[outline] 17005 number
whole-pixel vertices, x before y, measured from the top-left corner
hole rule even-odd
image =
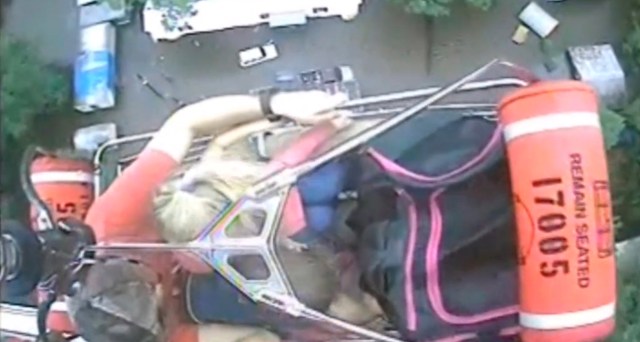
[[[546,213],[536,218],[536,227],[538,232],[544,236],[538,241],[538,251],[549,259],[540,262],[540,274],[545,277],[554,277],[560,274],[567,274],[570,272],[568,259],[562,256],[569,247],[569,243],[566,236],[559,233],[566,228],[567,219],[563,209],[565,206],[565,197],[561,187],[562,183],[562,178],[546,178],[533,181],[531,186],[535,189],[539,189],[540,194],[533,198],[535,206],[544,206]]]

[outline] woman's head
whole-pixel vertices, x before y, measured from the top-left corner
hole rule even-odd
[[[230,203],[240,197],[243,191],[257,180],[260,176],[264,167],[262,163],[239,160],[213,159],[211,158],[198,164],[186,172],[180,180],[167,183],[160,189],[154,200],[154,212],[161,234],[166,241],[173,242],[186,242],[191,240],[215,217]]]
[[[242,137],[256,128],[250,125],[245,125],[227,132],[214,140],[203,154],[200,163],[186,172],[181,182],[171,184],[162,189],[155,200],[155,212],[164,238],[171,242],[183,242],[193,240],[200,231],[230,203],[238,199],[247,188],[266,174],[267,164],[257,161],[257,156]],[[338,281],[333,262],[333,254],[320,250],[320,246],[313,246],[308,250],[300,252],[288,249],[285,243],[277,243],[277,254],[291,284],[299,299],[311,307],[323,311],[328,308],[338,286]],[[240,237],[247,234],[259,235],[266,216],[256,212],[242,213],[226,233]],[[277,150],[290,146],[292,140],[284,140],[275,146]],[[289,239],[283,235],[280,239]]]
[[[182,182],[170,184],[161,189],[155,200],[155,213],[163,237],[169,242],[185,242],[193,240],[202,229],[232,201],[238,198],[247,187],[253,184],[262,174],[265,165],[255,162],[220,160],[216,162],[210,158],[186,172]],[[300,252],[290,250],[281,244],[277,244],[278,257],[299,300],[316,310],[324,310],[328,308],[338,286],[338,280],[331,261],[332,255],[316,247]],[[264,213],[256,211],[241,213],[237,219],[233,221],[226,232],[231,237],[243,237],[260,234],[265,217]],[[256,265],[255,260],[248,259],[238,265],[246,271],[246,276],[261,277],[264,272]]]

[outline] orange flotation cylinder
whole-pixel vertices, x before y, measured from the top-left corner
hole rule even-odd
[[[94,199],[93,184],[93,168],[89,162],[81,160],[47,155],[36,158],[31,164],[30,173],[31,180],[38,195],[49,207],[55,220],[66,218],[75,218],[83,220]],[[32,207],[31,212],[32,227],[37,230],[44,229],[36,209]]]
[[[518,235],[520,293],[520,324],[522,328],[522,337],[525,342],[579,342],[602,341],[615,330],[616,276],[612,214],[605,152],[598,111],[597,94],[586,84],[576,81],[549,81],[522,88],[506,96],[499,105],[500,120],[503,125],[511,176]]]
[[[88,161],[60,156],[48,155],[43,155],[34,159],[30,167],[30,177],[37,194],[47,205],[50,210],[54,220],[69,218],[84,219],[94,199],[93,172],[92,166]],[[53,305],[47,318],[47,326],[53,331],[64,333],[75,333],[75,328],[66,309],[66,305],[63,299],[58,299]],[[46,229],[39,217],[36,209],[32,206],[31,211],[32,228],[36,230]],[[43,292],[39,292],[39,296],[45,296]]]

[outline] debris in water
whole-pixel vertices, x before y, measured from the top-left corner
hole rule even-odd
[[[554,32],[559,25],[559,21],[553,17],[540,6],[536,2],[532,1],[520,12],[518,19],[532,31],[542,38],[546,38]]]
[[[568,48],[568,53],[574,72],[573,77],[589,84],[597,91],[603,104],[611,108],[616,109],[623,107],[627,99],[626,76],[624,71],[613,48],[610,44],[603,44],[601,45],[577,46]]]
[[[158,89],[149,82],[145,77],[140,74],[136,74],[136,76],[141,83],[146,87],[155,95],[159,98],[166,101],[166,100],[170,100],[174,102],[178,107],[182,107],[186,105],[187,104],[183,101],[170,94],[166,95],[164,94]]]
[[[169,76],[169,75],[162,71],[160,71],[161,76],[169,83],[173,83],[174,81],[173,77]]]
[[[519,25],[515,31],[512,37],[512,41],[516,44],[521,45],[527,40],[530,30],[525,26],[523,25]]]
[[[143,86],[147,87],[153,94],[162,99],[166,99],[166,97],[156,88],[143,76],[140,74],[136,74],[137,79],[141,82]]]

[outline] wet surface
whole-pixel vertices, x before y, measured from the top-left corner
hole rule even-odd
[[[119,30],[118,44],[119,77],[118,106],[113,110],[89,114],[84,122],[116,121],[122,134],[147,131],[158,127],[175,107],[175,102],[161,100],[137,80],[136,73],[140,74],[161,92],[187,102],[218,94],[245,93],[250,89],[270,85],[277,71],[286,70],[301,71],[307,69],[345,64],[352,66],[365,94],[413,88],[425,83],[427,79],[426,62],[427,58],[426,21],[422,17],[407,15],[400,9],[381,1],[367,3],[356,20],[347,23],[337,18],[311,20],[307,26],[271,30],[266,27],[244,28],[187,36],[175,42],[154,43],[142,30],[139,18]],[[75,8],[56,9],[45,28],[38,29],[16,21],[18,17],[26,18],[26,12],[33,12],[43,2],[36,0],[22,0],[12,6],[11,20],[8,20],[9,31],[30,39],[43,41],[41,49],[52,61],[71,62],[75,51],[75,31],[61,22],[75,21],[73,14],[62,15],[63,12],[73,13]],[[281,52],[278,59],[244,70],[238,66],[238,50],[264,43],[273,39]],[[53,0],[63,7],[73,1]]]
[[[523,46],[512,43],[511,38],[518,24],[517,16],[529,0],[498,0],[495,7],[489,12],[474,10],[464,6],[458,6],[455,10],[454,20],[437,20],[434,24],[432,49],[433,53],[430,65],[430,76],[436,78],[446,78],[472,66],[494,58],[504,58],[522,65],[531,67],[537,70],[544,70],[541,65],[543,56],[540,50],[540,39],[531,32]],[[626,1],[578,0],[555,3],[536,1],[561,23],[551,37],[555,50],[561,52],[565,47],[585,44],[608,43],[618,44],[623,34],[626,23],[621,20]]]
[[[44,123],[43,135],[50,134],[62,140],[70,140],[70,134],[76,126],[102,122],[117,122],[121,136],[156,130],[176,106],[174,101],[161,99],[142,84],[136,75],[141,75],[163,94],[187,102],[218,94],[245,93],[251,89],[265,86],[272,82],[277,71],[286,70],[298,71],[347,64],[353,68],[364,96],[416,88],[452,80],[496,57],[505,58],[527,66],[540,65],[541,57],[537,38],[531,35],[525,45],[517,46],[510,41],[517,24],[516,15],[527,0],[497,0],[500,4],[491,12],[481,12],[464,8],[456,9],[453,17],[441,19],[430,24],[422,17],[409,15],[382,0],[369,0],[356,20],[347,23],[337,18],[312,20],[307,26],[272,30],[265,27],[245,28],[187,36],[174,43],[155,43],[142,31],[139,18],[118,30],[118,53],[119,83],[117,107],[108,111],[76,115],[79,119]],[[15,0],[5,14],[3,34],[9,33],[35,43],[47,61],[63,65],[72,65],[77,51],[77,12],[74,0]],[[572,0],[544,6],[561,21],[561,26],[555,39],[559,49],[564,46],[619,41],[624,23],[620,21],[622,0]],[[262,44],[273,39],[281,52],[278,59],[247,69],[238,67],[238,50]]]
[[[523,47],[511,43],[511,36],[516,26],[516,16],[527,0],[501,1],[491,12],[483,12],[462,7],[456,8],[452,17],[440,19],[430,24],[422,17],[408,14],[385,1],[378,0],[365,3],[359,16],[353,22],[345,22],[337,18],[311,20],[307,26],[271,30],[266,27],[244,28],[187,36],[175,42],[155,43],[142,30],[139,18],[118,30],[118,51],[119,85],[116,109],[80,115],[82,124],[111,121],[117,122],[121,135],[155,130],[177,105],[176,101],[160,99],[135,76],[139,73],[163,94],[187,102],[218,94],[241,93],[271,84],[277,71],[288,70],[298,71],[344,64],[351,65],[360,82],[363,96],[416,88],[451,80],[495,57],[502,57],[527,65],[541,64],[538,39],[531,35]],[[76,52],[77,30],[77,12],[74,0],[20,0],[13,3],[5,14],[7,32],[37,43],[44,56],[54,63],[71,65]],[[560,28],[554,40],[558,46],[611,41],[615,42],[620,38],[619,1],[585,0],[543,5],[561,21]],[[270,41],[276,41],[280,54],[280,58],[248,69],[238,67],[238,51]]]

